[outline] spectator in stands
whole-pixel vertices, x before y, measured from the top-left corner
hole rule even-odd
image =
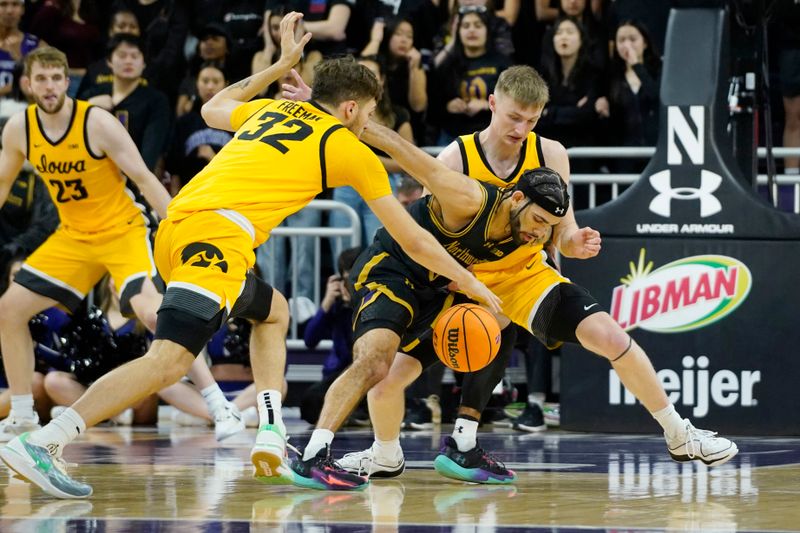
[[[176,113],[178,117],[190,111],[193,107],[193,103],[197,98],[196,85],[195,81],[201,65],[211,63],[215,63],[230,76],[229,68],[232,48],[232,38],[223,24],[216,22],[211,22],[204,27],[198,36],[199,40],[196,51],[189,64],[189,73],[182,81],[179,88],[176,109]],[[246,73],[241,73],[240,78],[246,77]]]
[[[169,135],[171,114],[167,99],[163,93],[149,86],[140,84],[145,65],[140,39],[134,35],[126,34],[118,34],[110,40],[107,50],[107,55],[113,74],[113,81],[110,88],[99,86],[96,89],[99,94],[89,95],[89,101],[111,112],[125,125],[149,169],[154,170],[165,152],[167,139]]]
[[[659,88],[661,64],[660,56],[650,38],[648,31],[641,23],[634,21],[624,21],[617,29],[615,35],[615,53],[612,61],[608,100],[604,97],[599,98],[595,105],[597,112],[604,117],[609,117],[610,140],[612,144],[626,146],[653,146],[657,143],[659,115]],[[641,170],[641,163],[630,160],[623,160],[615,170],[619,172],[636,172]]]
[[[488,25],[489,16],[485,8],[478,6],[460,7],[458,19],[458,29],[452,51],[447,57],[434,71],[434,82],[431,86],[437,89],[431,92],[432,101],[430,119],[441,128],[438,144],[442,146],[450,143],[455,137],[485,128],[489,123],[491,116],[488,97],[493,91],[500,73],[510,65],[510,60],[505,56],[496,52],[493,48],[494,41]]]
[[[37,36],[30,33],[22,32],[19,28],[20,21],[25,11],[24,0],[0,0],[0,97],[6,97],[19,98],[19,94],[11,94],[14,87],[19,85],[15,83],[19,75],[21,60],[31,51],[40,46],[42,42]]]
[[[113,75],[107,58],[103,57],[89,65],[86,73],[81,80],[77,93],[79,98],[84,98],[88,94],[97,94],[98,90],[96,87],[100,85],[108,86],[106,90],[112,85],[113,79]],[[112,39],[115,35],[122,34],[128,34],[137,36],[141,36],[141,29],[134,13],[128,9],[121,9],[112,15],[107,36]],[[146,85],[146,81],[143,76],[141,83]]]
[[[198,96],[193,102],[192,110],[178,118],[166,168],[171,176],[170,182],[173,195],[210,161],[216,154],[232,137],[231,133],[207,126],[200,113],[200,108],[227,85],[225,73],[216,63],[208,63],[200,67],[196,80],[196,92]]]
[[[334,344],[324,361],[321,381],[311,386],[306,392],[301,402],[301,417],[306,421],[313,424],[317,421],[323,402],[325,394],[332,383],[341,372],[352,363],[352,298],[353,289],[349,285],[349,273],[361,250],[360,248],[348,248],[340,254],[337,261],[338,273],[330,276],[327,283],[326,291],[320,306],[313,318],[307,323],[304,334],[305,345],[312,350],[324,339],[331,339]]]
[[[579,21],[569,17],[564,17],[557,20],[554,26],[555,30],[549,47],[551,60],[544,65],[544,73],[550,89],[550,99],[537,125],[537,131],[543,136],[559,140],[565,147],[594,144],[594,127],[597,116],[595,106],[600,85],[598,72],[589,60],[585,46],[585,33]]]
[[[265,19],[261,34],[263,43],[263,48],[257,51],[253,56],[251,64],[251,72],[254,73],[264,70],[274,63],[280,55],[280,22],[284,15],[283,9],[279,8],[270,12]]]
[[[408,208],[412,203],[420,198],[423,194],[424,190],[423,186],[412,177],[404,175],[401,180],[397,188],[396,195],[397,198],[404,207]]]
[[[0,210],[0,272],[7,272],[12,261],[29,255],[44,242],[59,224],[59,217],[44,184],[31,169],[23,169],[12,184],[7,200]],[[6,287],[4,283],[0,292],[5,292]]]
[[[393,104],[386,82],[386,78],[380,56],[367,56],[359,59],[359,63],[368,67],[380,81],[383,87],[383,93],[374,114],[373,119],[379,123],[396,131],[405,139],[414,142],[408,111],[401,107]],[[381,224],[358,193],[351,187],[340,187],[333,190],[333,199],[349,206],[359,215],[362,230],[360,242],[364,245],[370,243]],[[402,169],[382,151],[371,148],[379,157],[390,176],[390,183],[398,183],[402,175]],[[335,210],[330,216],[329,223],[331,227],[347,227],[351,226],[350,219],[343,213]],[[334,241],[332,246],[333,256],[338,257],[342,249],[342,241]]]
[[[31,31],[46,41],[50,45],[62,51],[66,54],[69,63],[70,87],[68,95],[74,97],[88,66],[97,56],[97,50],[102,41],[101,33],[91,13],[92,2],[82,4],[81,0],[46,0],[36,13],[31,24]]]
[[[784,120],[783,143],[784,147],[800,148],[800,29],[800,5],[796,2],[785,2],[780,8],[778,19],[779,55],[779,70],[785,115]],[[784,173],[794,175],[800,174],[800,158],[796,157],[785,158]]]
[[[147,65],[144,77],[151,81],[152,86],[166,95],[170,103],[174,105],[178,88],[185,71],[184,46],[188,33],[189,23],[188,11],[184,0],[116,0],[114,10],[127,9],[134,13],[141,27],[143,52],[145,56]]]
[[[231,48],[230,64],[226,65],[226,70],[229,74],[230,79],[244,79],[250,71],[252,58],[257,51],[261,49],[262,41],[260,33],[265,24],[264,13],[265,0],[227,0],[218,4],[222,6],[217,20],[221,21],[228,33],[232,37]]]
[[[541,62],[542,66],[549,64],[555,59],[553,49],[550,45],[557,27],[557,22],[566,17],[571,17],[580,23],[584,31],[583,45],[585,49],[586,59],[599,73],[606,69],[609,57],[608,30],[603,22],[601,22],[600,14],[592,12],[592,0],[552,0],[548,9],[542,10],[540,5],[540,12],[545,19],[551,17],[556,19],[556,23],[545,31],[543,38],[542,55]]]
[[[266,0],[264,19],[268,19],[272,12],[282,11],[283,12],[294,11],[303,12],[303,22],[305,31],[311,32],[313,36],[305,49],[304,69],[302,76],[309,84],[313,83],[313,68],[322,58],[345,53],[347,52],[346,40],[347,36],[346,31],[353,10],[356,4],[356,0]]]
[[[446,34],[439,34],[435,42],[435,57],[432,66],[439,67],[453,52],[458,32],[459,18],[459,13],[461,9],[467,10],[471,9],[486,14],[486,22],[492,41],[493,50],[511,59],[515,53],[512,35],[511,26],[507,19],[497,13],[488,0],[455,0],[451,6],[450,23]]]
[[[385,66],[386,83],[392,103],[409,111],[412,121],[415,138],[420,139],[423,125],[422,117],[428,105],[427,86],[427,76],[423,68],[421,53],[414,46],[414,29],[409,20],[401,18],[396,18],[384,23],[378,19],[373,27],[369,43],[362,52],[361,56],[379,55]]]

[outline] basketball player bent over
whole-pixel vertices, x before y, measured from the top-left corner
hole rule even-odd
[[[566,341],[579,343],[585,348],[608,359],[624,384],[641,402],[663,428],[670,456],[677,461],[699,460],[708,465],[724,464],[739,452],[734,443],[711,432],[697,429],[686,419],[680,417],[668,399],[645,352],[599,305],[585,289],[570,282],[547,264],[545,251],[538,245],[521,248],[497,261],[478,264],[472,271],[503,300],[502,326],[510,320],[526,328],[549,347]],[[501,186],[512,187],[526,170],[546,165],[556,170],[566,179],[570,173],[566,150],[557,142],[539,137],[532,131],[548,99],[547,85],[531,67],[518,66],[505,70],[499,78],[494,95],[490,95],[491,123],[485,130],[461,137],[442,151],[438,158],[451,169],[459,170],[479,180]],[[498,356],[487,368],[465,375],[459,412],[452,437],[445,437],[441,453],[433,463],[438,472],[448,477],[474,482],[505,483],[513,481],[516,476],[479,447],[476,438],[478,422],[495,386],[501,379],[508,363],[508,352],[501,347]],[[396,475],[402,471],[403,456],[399,443],[400,424],[403,414],[403,390],[421,373],[421,367],[406,359],[397,359],[409,363],[405,366],[395,364],[386,378],[368,393],[368,401],[376,439],[371,449],[347,455],[340,462],[341,466],[353,472],[371,471],[373,475]],[[553,241],[564,256],[587,259],[600,252],[600,236],[596,231],[578,227],[571,209],[555,229]],[[413,175],[419,154],[413,154],[405,144],[396,139],[394,143],[377,145]],[[582,245],[588,232],[597,237]],[[503,343],[509,337],[507,326],[504,331]]]
[[[85,429],[108,417],[120,404],[129,405],[179,379],[225,318],[239,316],[252,320],[251,361],[258,394],[258,407],[261,423],[251,455],[258,478],[268,483],[290,483],[294,475],[284,465],[286,433],[281,416],[281,390],[285,360],[285,339],[288,323],[288,304],[283,296],[253,274],[254,250],[285,217],[299,210],[325,188],[350,185],[360,192],[376,215],[417,260],[434,271],[463,283],[467,293],[494,309],[500,309],[496,297],[446,253],[430,234],[420,228],[392,195],[387,176],[378,158],[357,140],[376,105],[381,85],[370,71],[348,58],[323,62],[317,69],[313,102],[298,104],[290,101],[250,100],[297,64],[311,33],[296,40],[295,31],[302,15],[292,12],[281,21],[281,58],[271,67],[221,91],[202,107],[203,116],[210,126],[237,132],[233,139],[171,202],[156,239],[156,266],[168,286],[157,319],[155,340],[147,354],[98,379],[74,405],[68,418],[62,415],[39,431],[17,437],[0,451],[0,457],[19,474],[58,498],[83,498],[91,495],[92,487],[70,478],[57,462],[63,448]],[[309,466],[313,474],[338,485],[358,483],[362,478],[336,469],[323,457]]]

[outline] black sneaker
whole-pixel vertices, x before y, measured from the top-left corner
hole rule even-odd
[[[348,472],[340,467],[332,458],[330,448],[327,446],[318,452],[316,456],[304,461],[301,455],[292,461],[291,468],[295,474],[293,483],[300,487],[324,490],[358,490],[366,488],[369,482],[366,478]]]
[[[422,400],[416,399],[410,401],[403,423],[403,427],[406,429],[422,430],[433,429],[432,413],[431,409]]]
[[[522,413],[517,418],[513,420],[513,428],[521,431],[532,432],[538,432],[545,431],[547,427],[544,420],[544,415],[540,406],[536,404],[528,404]]]
[[[515,472],[506,468],[504,464],[493,457],[482,449],[479,445],[466,452],[459,451],[455,440],[450,436],[445,436],[439,454],[434,461],[434,467],[437,472],[448,478],[475,483],[490,484],[506,484],[514,482],[516,478]]]

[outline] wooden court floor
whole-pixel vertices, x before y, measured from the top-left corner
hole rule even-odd
[[[669,461],[661,437],[569,433],[551,430],[535,435],[488,428],[480,442],[520,474],[515,486],[484,486],[453,482],[437,475],[431,466],[442,433],[436,431],[404,433],[402,439],[409,468],[398,479],[373,481],[365,492],[335,493],[263,485],[252,479],[248,460],[254,429],[217,444],[210,429],[164,426],[157,428],[94,428],[67,450],[66,458],[81,465],[72,473],[95,487],[91,500],[54,500],[25,482],[9,478],[8,471],[0,466],[0,532],[132,531],[236,532],[241,531],[292,532],[364,531],[369,532],[418,531],[486,532],[497,531],[800,531],[800,438],[737,438],[740,453],[731,463],[715,469]],[[371,432],[347,430],[338,435],[333,447],[339,454],[364,448],[371,443]],[[302,421],[289,423],[293,443],[304,444],[309,427]]]

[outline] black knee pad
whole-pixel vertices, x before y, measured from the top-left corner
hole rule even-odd
[[[488,403],[494,388],[503,377],[511,356],[516,341],[517,331],[514,324],[509,324],[501,333],[501,344],[497,355],[491,363],[481,370],[464,374],[462,393],[461,406],[470,408],[482,412]]]
[[[211,320],[206,320],[181,310],[170,308],[161,308],[158,313],[155,336],[156,340],[168,340],[176,343],[184,347],[194,355],[197,356],[220,327],[223,321],[224,310],[220,310]]]

